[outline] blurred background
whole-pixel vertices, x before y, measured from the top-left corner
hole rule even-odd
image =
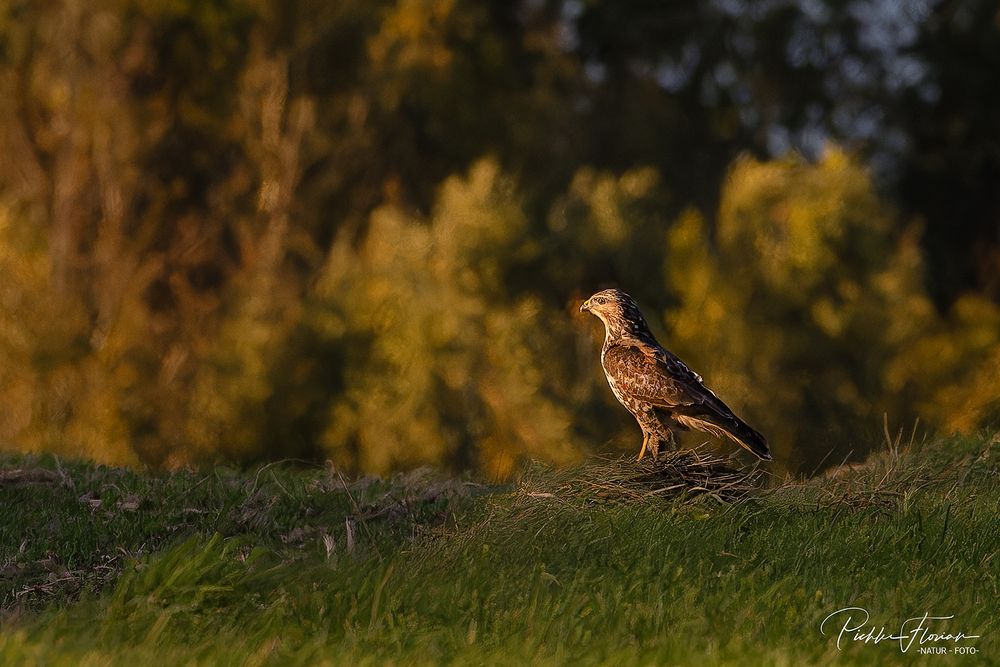
[[[639,449],[640,430],[607,388],[598,360],[603,327],[576,309],[596,289],[615,285],[637,298],[658,336],[770,440],[782,467],[807,473],[866,453],[889,433],[973,431],[1000,420],[1000,6],[987,0],[674,0],[341,0],[330,2],[259,0],[6,0],[0,14],[0,447],[159,468],[283,458],[330,459],[351,471],[379,473],[425,463],[502,478],[527,456],[564,464],[596,450]]]

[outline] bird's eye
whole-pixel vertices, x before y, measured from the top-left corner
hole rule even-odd
[[[605,303],[605,299],[602,297],[596,297],[595,300],[596,303],[600,305]]]

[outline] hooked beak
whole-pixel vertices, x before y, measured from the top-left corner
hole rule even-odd
[[[580,312],[588,312],[590,309],[590,303],[588,298],[580,307]]]

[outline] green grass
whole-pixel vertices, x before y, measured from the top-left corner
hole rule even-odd
[[[884,454],[838,476],[780,485],[736,503],[721,503],[712,495],[674,497],[576,493],[573,489],[601,483],[622,463],[600,463],[566,473],[534,466],[514,488],[489,488],[423,473],[345,485],[335,471],[274,465],[254,472],[151,476],[49,460],[7,459],[0,489],[4,512],[0,525],[0,589],[6,614],[0,639],[0,664],[442,664],[1000,664],[1000,555],[1000,438],[947,439]],[[895,631],[903,619],[924,613],[956,615],[946,628],[979,635],[976,655],[901,655],[897,643],[846,645],[841,652],[818,628],[825,615],[847,606],[866,607],[876,625]]]

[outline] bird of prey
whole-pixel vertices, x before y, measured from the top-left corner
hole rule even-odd
[[[643,438],[639,461],[649,448],[656,459],[662,445],[676,449],[674,430],[694,429],[730,439],[763,460],[772,460],[765,438],[741,419],[703,383],[703,379],[675,355],[658,344],[634,300],[626,294],[616,289],[608,289],[594,294],[582,304],[580,310],[597,316],[605,325],[606,335],[601,354],[601,361],[609,384],[616,398],[633,414],[642,430]]]

